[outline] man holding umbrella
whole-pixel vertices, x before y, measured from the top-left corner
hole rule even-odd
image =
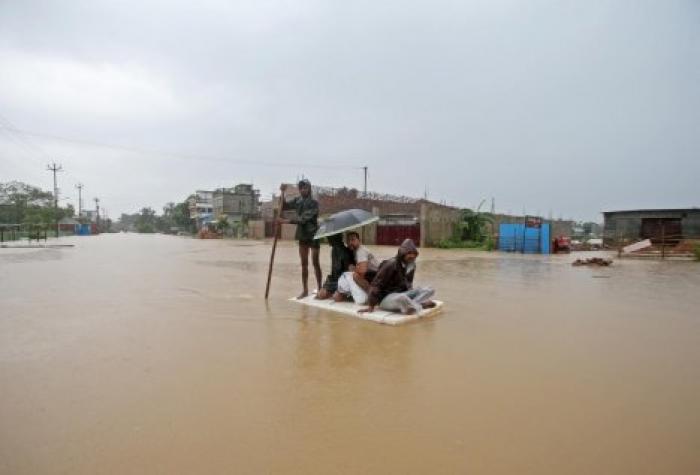
[[[292,223],[297,225],[295,237],[299,244],[299,254],[301,262],[303,292],[296,298],[301,299],[309,295],[308,284],[308,258],[310,252],[318,289],[321,289],[322,274],[319,257],[320,247],[320,240],[313,238],[318,229],[318,221],[319,207],[318,203],[311,195],[311,184],[309,180],[303,179],[298,182],[299,196],[289,201],[283,201],[282,210],[295,209],[296,217],[289,220],[279,218],[277,223]],[[282,184],[280,189],[283,194],[286,190],[286,185]]]
[[[341,280],[352,279],[353,272],[358,269],[349,268],[349,264],[356,260],[362,271],[363,279],[368,270],[368,257],[357,261],[358,254],[361,258],[364,254],[357,252],[360,245],[359,234],[353,230],[378,221],[378,217],[362,209],[348,209],[334,214],[325,219],[315,236],[316,239],[327,238],[333,250],[332,259],[332,272],[327,282],[331,284],[323,292],[319,292],[320,298],[327,298],[332,296],[337,300],[342,300],[344,293],[350,294],[350,289],[341,288]],[[348,231],[348,248],[343,244],[342,235]],[[365,292],[355,284],[359,292]],[[372,257],[372,262],[377,261]],[[340,289],[340,293],[335,291]]]

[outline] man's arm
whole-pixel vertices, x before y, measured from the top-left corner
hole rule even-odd
[[[291,209],[295,209],[298,197],[295,197],[290,200],[283,200],[282,203],[282,211],[290,210]]]
[[[381,289],[385,287],[388,278],[391,272],[391,268],[392,266],[390,260],[381,265],[377,273],[369,287],[368,296],[368,305],[372,308],[379,304],[379,296]]]
[[[370,287],[370,283],[365,277],[368,268],[368,264],[367,260],[362,262],[358,263],[353,274],[353,278],[355,282],[359,286],[366,292],[369,292]]]

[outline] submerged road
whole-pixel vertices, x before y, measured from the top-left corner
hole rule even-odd
[[[280,243],[269,303],[263,300],[270,242],[201,240],[157,235],[120,234],[58,240],[74,248],[0,249],[0,474],[263,473],[692,474],[700,472],[700,263],[617,260],[611,268],[572,268],[574,256],[527,256],[425,249],[418,260],[417,283],[433,285],[446,306],[441,316],[399,327],[390,327],[302,307],[285,300],[299,291],[296,248],[290,243]],[[393,248],[377,247],[374,251],[383,258],[395,253]],[[322,247],[322,266],[328,271],[329,251]]]

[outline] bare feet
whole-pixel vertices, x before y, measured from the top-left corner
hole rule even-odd
[[[334,301],[337,302],[341,302],[345,300],[346,300],[345,296],[339,292],[335,292],[333,296]]]
[[[436,307],[436,303],[433,301],[426,301],[421,304],[423,309],[427,309]]]
[[[296,297],[296,299],[300,300],[308,296],[308,291],[303,291],[300,295]]]
[[[323,288],[316,294],[315,299],[322,300],[323,300],[327,299],[331,297],[331,294],[324,288]]]
[[[406,315],[412,315],[416,313],[416,310],[413,308],[409,308],[408,310],[407,308]]]

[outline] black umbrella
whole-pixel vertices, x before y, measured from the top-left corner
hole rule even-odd
[[[371,213],[361,209],[352,209],[339,212],[332,215],[325,219],[320,226],[314,238],[317,239],[345,232],[378,221],[379,217],[371,214]]]

